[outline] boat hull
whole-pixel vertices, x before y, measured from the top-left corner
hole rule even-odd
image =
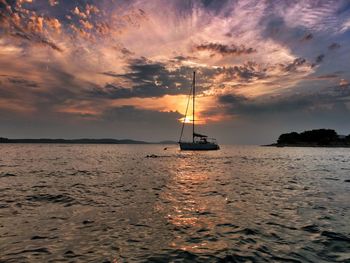
[[[199,143],[185,142],[181,142],[179,143],[181,151],[182,150],[188,150],[197,151],[204,150],[202,151],[214,150],[218,150],[220,149],[219,145],[218,145],[214,143]]]

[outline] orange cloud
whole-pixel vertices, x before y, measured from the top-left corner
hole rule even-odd
[[[90,14],[95,14],[100,12],[100,10],[95,6],[91,4],[87,4],[86,7],[86,13],[89,17]]]
[[[89,21],[79,20],[81,24],[82,24],[85,29],[89,30],[93,29],[93,26]]]
[[[59,1],[57,0],[49,0],[49,4],[52,6],[55,6],[59,4]]]
[[[87,17],[87,16],[84,12],[79,9],[79,7],[75,7],[75,10],[74,8],[73,13],[82,18],[86,19]]]
[[[53,29],[57,32],[60,32],[62,27],[62,26],[58,19],[54,18],[46,18],[46,20],[45,21],[48,26]]]
[[[31,16],[27,26],[28,30],[32,31],[33,32],[42,33],[43,31],[43,24],[44,18],[39,16],[33,16],[35,15]]]

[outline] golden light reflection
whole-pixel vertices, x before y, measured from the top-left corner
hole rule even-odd
[[[178,167],[164,189],[160,196],[161,202],[157,204],[156,209],[165,214],[166,219],[175,229],[174,239],[170,244],[171,247],[195,253],[202,253],[206,250],[221,250],[230,247],[226,240],[215,238],[217,225],[221,220],[225,221],[226,202],[224,197],[220,195],[211,195],[210,193],[216,191],[213,182],[214,175],[207,169],[193,170],[193,162],[201,161],[193,153],[189,153],[183,158],[179,158],[178,163]],[[208,237],[215,237],[209,241]],[[192,239],[196,241],[188,241]]]

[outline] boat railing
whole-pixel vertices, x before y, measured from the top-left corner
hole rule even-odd
[[[211,143],[217,144],[217,140],[214,138],[207,138],[207,141]]]
[[[204,144],[207,143],[217,144],[217,142],[215,138],[202,137],[200,138],[196,138],[195,141],[196,143],[200,143]]]

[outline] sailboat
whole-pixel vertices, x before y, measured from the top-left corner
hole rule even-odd
[[[219,150],[220,148],[215,139],[214,138],[210,138],[209,139],[207,135],[200,134],[195,132],[195,80],[196,74],[194,70],[193,75],[193,81],[191,91],[189,95],[185,116],[182,126],[181,133],[179,141],[180,149],[183,150]],[[184,141],[182,141],[183,131],[184,131],[185,121],[187,117],[187,112],[189,104],[191,97],[191,92],[192,94],[192,108],[193,106],[192,115],[192,141],[188,142]]]

